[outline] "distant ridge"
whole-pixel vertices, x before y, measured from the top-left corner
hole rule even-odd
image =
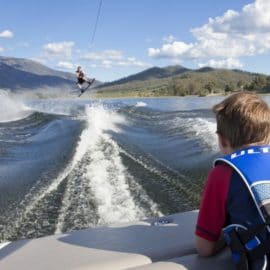
[[[74,89],[76,80],[75,74],[68,72],[64,72],[52,69],[44,65],[32,60],[20,58],[8,57],[4,57],[0,56],[0,89],[4,89],[12,91],[27,90],[33,90],[46,88],[47,89],[56,89],[61,90]],[[99,85],[99,82],[95,83]]]
[[[194,71],[197,72],[210,72],[216,70],[214,68],[208,67],[204,67],[200,68]]]
[[[208,67],[204,67],[197,69],[190,69],[176,65],[177,66],[157,67],[152,67],[141,72],[110,83],[104,84],[98,87],[98,94],[105,97],[141,97],[164,96],[173,96],[196,95],[204,96],[210,94],[222,94],[237,91],[247,90],[252,91],[258,91],[266,93],[269,89],[270,85],[270,76],[262,74],[254,73],[241,70],[235,70]]]
[[[160,79],[169,77],[181,74],[190,70],[190,69],[183,67],[179,65],[176,65],[172,66],[168,66],[163,68],[159,67],[152,67],[143,71],[129,76],[112,82],[106,83],[99,87],[104,87],[122,84],[129,82],[138,81],[145,81],[155,79]]]
[[[8,57],[1,57],[0,55],[0,63],[4,64],[18,70],[27,72],[38,75],[56,76],[69,80],[74,80],[75,75],[72,73],[68,72],[64,72],[52,69],[36,61],[29,59],[20,58]]]
[[[163,67],[152,67],[140,72],[109,83],[103,83],[95,81],[93,90],[98,94],[108,97],[147,96],[166,96],[170,95],[174,96],[185,95],[203,95],[230,92],[241,90],[260,91],[264,93],[270,92],[270,76],[263,74],[254,73],[236,69],[220,69],[208,67],[204,67],[197,69],[191,69],[178,65]],[[20,58],[8,57],[0,57],[0,89],[11,91],[30,90],[37,90],[43,92],[43,90],[57,90],[58,93],[64,90],[73,90],[76,86],[76,78],[74,73],[58,71],[32,60]]]

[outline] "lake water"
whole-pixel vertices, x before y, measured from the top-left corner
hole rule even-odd
[[[212,161],[218,154],[215,119],[210,109],[213,105],[223,99],[223,97],[194,97],[106,100],[17,100],[2,95],[0,105],[0,241],[36,237],[83,228],[136,220],[149,217],[165,215],[197,208],[207,172],[212,165]]]

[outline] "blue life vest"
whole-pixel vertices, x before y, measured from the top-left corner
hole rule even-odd
[[[223,162],[231,166],[241,177],[247,188],[258,211],[258,215],[261,220],[261,224],[255,228],[248,228],[242,224],[231,224],[224,229],[224,234],[227,244],[231,247],[233,260],[236,263],[237,269],[249,269],[249,261],[253,259],[253,253],[256,253],[255,259],[259,259],[257,254],[261,252],[261,257],[264,261],[261,269],[267,269],[267,258],[266,254],[269,254],[270,250],[270,242],[265,243],[265,246],[269,246],[269,251],[261,245],[265,240],[265,237],[261,237],[262,234],[267,235],[267,238],[270,237],[269,216],[270,218],[270,145],[264,145],[260,146],[254,146],[243,149],[221,158],[217,158],[214,162],[215,166],[218,162]],[[263,250],[259,252],[259,249]]]

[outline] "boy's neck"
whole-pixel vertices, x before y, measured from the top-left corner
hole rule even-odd
[[[250,147],[256,146],[260,146],[267,145],[266,143],[259,142],[261,143],[256,143],[246,144],[240,147],[233,149],[231,147],[231,151],[227,154],[231,154],[237,151],[240,151]]]
[[[235,148],[232,147],[231,144],[230,140],[218,133],[218,140],[219,146],[221,153],[225,155],[229,155],[237,151],[240,151],[246,148],[254,146],[267,145],[267,143],[262,141],[260,142],[256,142],[248,144],[243,145],[239,147]]]

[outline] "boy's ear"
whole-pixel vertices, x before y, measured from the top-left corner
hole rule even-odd
[[[224,137],[223,135],[219,134],[218,133],[219,141],[220,143],[223,148],[229,147],[230,145],[229,140]]]
[[[218,134],[219,147],[222,153],[226,155],[232,153],[234,151],[229,140],[220,134]]]

